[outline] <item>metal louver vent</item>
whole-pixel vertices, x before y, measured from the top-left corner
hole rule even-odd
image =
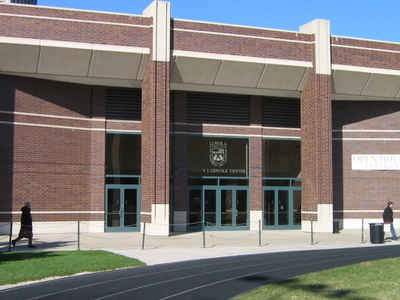
[[[271,127],[279,127],[296,128],[300,128],[300,100],[292,98],[262,98],[262,126]]]
[[[188,93],[188,113],[187,118],[189,123],[198,123],[221,124],[244,125],[250,125],[250,100],[249,96],[239,95],[216,94],[202,93]]]
[[[106,115],[107,119],[130,120],[141,120],[141,89],[117,88],[107,88],[106,97]]]

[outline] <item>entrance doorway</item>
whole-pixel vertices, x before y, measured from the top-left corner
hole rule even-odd
[[[301,187],[263,187],[263,220],[264,228],[281,229],[299,229],[301,225]]]
[[[232,229],[236,230],[241,229],[249,229],[248,189],[247,187],[225,186],[189,186],[189,191],[188,230],[203,230],[203,225],[209,230],[228,230]]]
[[[133,185],[106,185],[106,224],[105,224],[107,232],[126,231],[138,231],[140,228],[140,187]]]

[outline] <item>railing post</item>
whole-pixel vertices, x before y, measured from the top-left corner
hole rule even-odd
[[[313,234],[313,220],[311,220],[311,245],[314,245]]]
[[[202,223],[203,227],[202,225],[203,233],[202,231],[203,239],[203,248],[206,248],[205,237],[205,222],[203,219]]]
[[[145,235],[146,227],[146,222],[143,222],[143,228],[142,241],[142,245],[141,250],[144,250],[145,242],[145,237],[146,233]]]
[[[80,251],[80,221],[77,221],[77,241],[78,251]]]
[[[361,242],[363,245],[364,241],[364,220],[362,217],[361,235]]]
[[[12,235],[12,233],[13,223],[11,220],[10,224],[9,237],[9,252],[11,252]]]

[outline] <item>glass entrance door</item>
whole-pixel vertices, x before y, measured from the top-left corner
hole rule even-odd
[[[248,192],[247,188],[239,187],[214,187],[216,186],[210,187],[203,186],[199,187],[189,187],[189,209],[188,216],[189,230],[201,230],[204,223],[208,230],[249,229],[248,212]]]
[[[291,229],[300,228],[301,222],[301,192],[300,188],[290,187],[286,188],[282,187],[265,187],[263,191],[263,223],[265,227],[280,229]]]
[[[138,231],[140,222],[139,214],[140,208],[140,191],[139,187],[133,186],[106,185],[106,231]]]

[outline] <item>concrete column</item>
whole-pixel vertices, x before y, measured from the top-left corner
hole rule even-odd
[[[311,34],[315,34],[315,64],[314,66],[316,75],[317,74],[331,75],[331,53],[330,30],[330,24],[328,20],[316,19],[300,27],[300,32]]]

